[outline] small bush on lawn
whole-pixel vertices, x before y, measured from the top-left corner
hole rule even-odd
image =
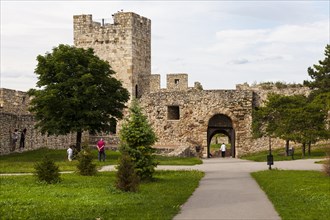
[[[79,153],[77,157],[78,161],[77,167],[78,171],[79,174],[85,176],[92,176],[96,174],[97,173],[96,164],[95,164],[92,162],[93,158],[93,156],[90,149],[88,147],[84,147]]]
[[[124,154],[120,157],[119,161],[119,165],[117,167],[118,170],[116,174],[116,188],[119,189],[123,191],[135,192],[138,190],[139,184],[139,178],[135,170],[133,161],[132,160],[128,154]]]
[[[323,172],[328,176],[330,176],[330,150],[327,150],[327,155],[325,163],[323,165]]]
[[[57,183],[61,181],[59,170],[59,168],[55,163],[55,162],[46,156],[43,159],[41,162],[37,162],[34,167],[35,169],[35,173],[39,181],[49,183],[47,184]]]

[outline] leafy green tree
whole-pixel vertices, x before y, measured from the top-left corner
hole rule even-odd
[[[85,131],[93,132],[109,131],[116,120],[122,118],[122,110],[129,98],[129,94],[127,90],[123,88],[121,82],[112,77],[114,73],[109,64],[94,55],[93,49],[84,49],[62,44],[52,49],[52,53],[46,53],[44,56],[40,55],[37,58],[38,63],[35,72],[38,76],[37,89],[29,89],[28,94],[33,97],[31,104],[30,111],[34,113],[37,120],[36,126],[42,133],[50,135],[64,135],[75,131],[77,135],[76,142],[76,148],[80,151],[82,132]]]
[[[276,137],[281,136],[282,139],[286,140],[286,154],[288,153],[290,137],[288,137],[286,130],[289,129],[289,124],[285,129],[282,125],[285,120],[285,108],[282,107],[287,101],[281,96],[277,94],[270,94],[266,103],[265,107],[255,108],[253,111],[252,131],[254,139],[265,136],[270,137]]]
[[[325,56],[324,60],[319,60],[318,63],[320,64],[314,64],[313,67],[309,67],[307,71],[312,80],[313,81],[304,81],[304,85],[308,86],[313,90],[309,96],[309,100],[315,105],[323,105],[323,111],[328,111],[328,114],[326,122],[326,131],[322,130],[318,132],[320,137],[326,139],[330,138],[330,130],[329,132],[330,126],[330,45],[328,44],[325,48]],[[310,152],[310,141],[308,150],[310,154]]]
[[[120,131],[121,147],[121,152],[127,152],[132,159],[135,166],[136,171],[141,180],[148,180],[152,179],[153,174],[157,165],[154,154],[155,150],[152,146],[155,142],[157,138],[150,124],[149,124],[145,115],[143,115],[142,110],[138,104],[136,100],[133,100],[129,109],[129,116],[124,122]]]
[[[294,108],[298,105],[300,105],[307,99],[302,96],[289,97],[291,96],[284,96],[277,94],[270,94],[264,107],[254,109],[253,114],[253,124],[252,122],[254,138],[265,136],[272,136],[281,138],[288,141],[292,140],[290,133],[292,129],[293,124],[291,120],[290,111],[289,113],[290,108]]]
[[[253,123],[253,133],[255,137],[268,136],[277,137],[287,141],[286,147],[288,148],[288,141],[294,141],[302,144],[303,152],[303,157],[305,154],[305,150],[306,144],[314,143],[320,139],[325,138],[327,131],[325,123],[327,113],[322,106],[316,103],[312,103],[308,102],[308,98],[301,95],[289,96],[285,96],[273,94],[269,96],[265,106],[255,110],[253,114],[254,118]]]
[[[321,105],[313,103],[306,103],[306,104],[291,110],[292,122],[294,125],[291,131],[291,135],[293,140],[297,142],[302,144],[302,153],[305,157],[306,144],[310,145],[309,146],[309,155],[310,153],[310,147],[311,143],[316,143],[317,141],[326,137],[327,130],[325,124],[327,112],[323,109]]]
[[[312,92],[312,97],[316,96],[318,94],[326,92],[330,92],[330,45],[326,45],[325,52],[325,59],[323,60],[318,60],[319,64],[314,64],[313,67],[309,67],[308,69],[308,73],[312,80],[313,81],[304,81],[304,85],[308,86],[313,89],[317,89]]]

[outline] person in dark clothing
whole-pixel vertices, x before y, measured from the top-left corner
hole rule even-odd
[[[27,130],[25,127],[21,133],[20,142],[20,144],[19,149],[22,150],[25,148],[25,139]]]

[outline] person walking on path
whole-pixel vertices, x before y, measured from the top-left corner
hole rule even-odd
[[[27,130],[25,127],[21,133],[20,142],[19,150],[24,150],[25,146],[25,139]]]
[[[102,138],[97,142],[98,154],[98,159],[99,161],[103,160],[104,163],[106,157],[105,152],[105,143]]]
[[[72,161],[73,154],[73,150],[70,145],[69,148],[67,150],[68,160],[71,161]]]
[[[225,157],[226,150],[226,146],[223,142],[220,148],[221,152],[222,159],[223,158]]]

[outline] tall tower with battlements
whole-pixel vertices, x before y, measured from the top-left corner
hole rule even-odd
[[[74,23],[74,45],[83,48],[93,48],[96,55],[102,59],[108,61],[112,68],[116,73],[115,77],[122,82],[123,86],[129,91],[131,98],[135,97],[139,97],[145,93],[149,93],[149,80],[151,73],[151,20],[131,12],[118,12],[113,15],[113,23],[97,22],[93,21],[92,15],[76,15],[73,17]]]

